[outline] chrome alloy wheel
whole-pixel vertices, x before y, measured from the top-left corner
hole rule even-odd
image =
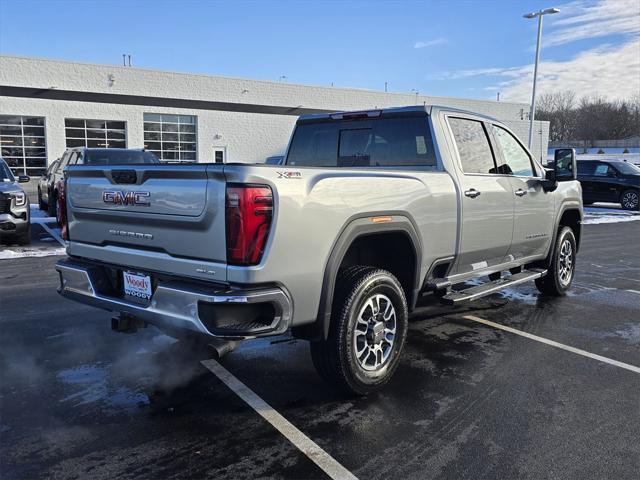
[[[375,294],[369,298],[359,312],[353,337],[353,350],[358,363],[364,370],[373,371],[381,369],[386,363],[393,349],[396,333],[396,311],[390,299],[382,294]]]
[[[574,261],[572,243],[566,238],[562,243],[558,258],[558,274],[561,285],[566,286],[570,283],[573,273],[573,267]]]
[[[637,209],[640,199],[638,193],[633,191],[629,191],[624,193],[621,203],[625,209],[632,210]]]

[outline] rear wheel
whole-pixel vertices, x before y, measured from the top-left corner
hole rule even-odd
[[[574,276],[576,260],[577,246],[575,236],[572,229],[568,227],[562,227],[557,238],[551,265],[546,276],[540,278],[535,281],[537,287],[540,292],[546,295],[555,296],[561,296],[565,295],[571,285]]]
[[[640,193],[636,190],[629,189],[624,191],[623,191],[620,198],[620,202],[622,206],[625,210],[630,210],[632,211],[640,209]]]
[[[42,195],[40,187],[38,187],[38,202],[39,210],[45,210],[46,208],[46,204],[45,206],[44,202],[42,198]]]
[[[50,217],[56,217],[57,203],[57,196],[55,192],[50,192],[48,197],[47,210],[47,215]]]
[[[408,311],[404,292],[398,280],[388,271],[362,266],[356,266],[341,270],[336,286],[336,292],[328,338],[322,341],[311,342],[311,353],[313,362],[320,375],[326,380],[349,394],[364,395],[378,390],[388,382],[398,365],[400,356],[406,337],[408,325]]]

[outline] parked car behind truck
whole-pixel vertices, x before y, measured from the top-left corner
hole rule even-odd
[[[626,210],[636,211],[640,209],[640,168],[628,162],[620,160],[577,160],[578,178],[582,186],[584,204],[588,205],[597,202],[603,202],[618,203]]]
[[[115,312],[113,327],[126,330],[150,322],[172,335],[197,334],[218,345],[241,339],[291,333],[310,342],[313,362],[321,376],[349,393],[364,394],[380,389],[396,370],[408,330],[408,315],[419,299],[454,306],[527,281],[534,281],[542,293],[562,296],[571,286],[581,234],[582,205],[580,185],[575,179],[575,156],[572,150],[559,151],[553,171],[545,171],[507,126],[496,120],[478,114],[440,107],[417,107],[303,116],[298,121],[283,165],[215,164],[176,165],[70,166],[66,185],[69,235],[68,258],[57,263],[61,281],[59,292],[68,298]],[[480,285],[460,287],[466,281],[484,279]]]
[[[60,200],[59,193],[61,182],[64,178],[64,172],[68,165],[95,165],[130,164],[134,163],[149,164],[155,164],[160,162],[153,153],[140,149],[102,148],[96,148],[76,147],[67,149],[59,160],[55,168],[48,169],[46,174],[47,178],[46,184],[49,189],[46,193],[42,193],[43,199],[46,195],[46,202],[47,212],[50,217],[58,217],[57,207]]]

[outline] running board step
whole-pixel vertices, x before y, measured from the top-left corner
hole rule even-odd
[[[505,288],[515,286],[545,276],[548,270],[540,269],[529,269],[510,276],[478,285],[459,291],[452,291],[440,298],[442,302],[450,305],[454,305],[473,300],[495,293]]]

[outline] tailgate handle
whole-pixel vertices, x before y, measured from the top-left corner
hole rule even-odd
[[[135,170],[115,170],[111,172],[111,176],[114,182],[118,184],[133,184],[137,183],[137,175]]]

